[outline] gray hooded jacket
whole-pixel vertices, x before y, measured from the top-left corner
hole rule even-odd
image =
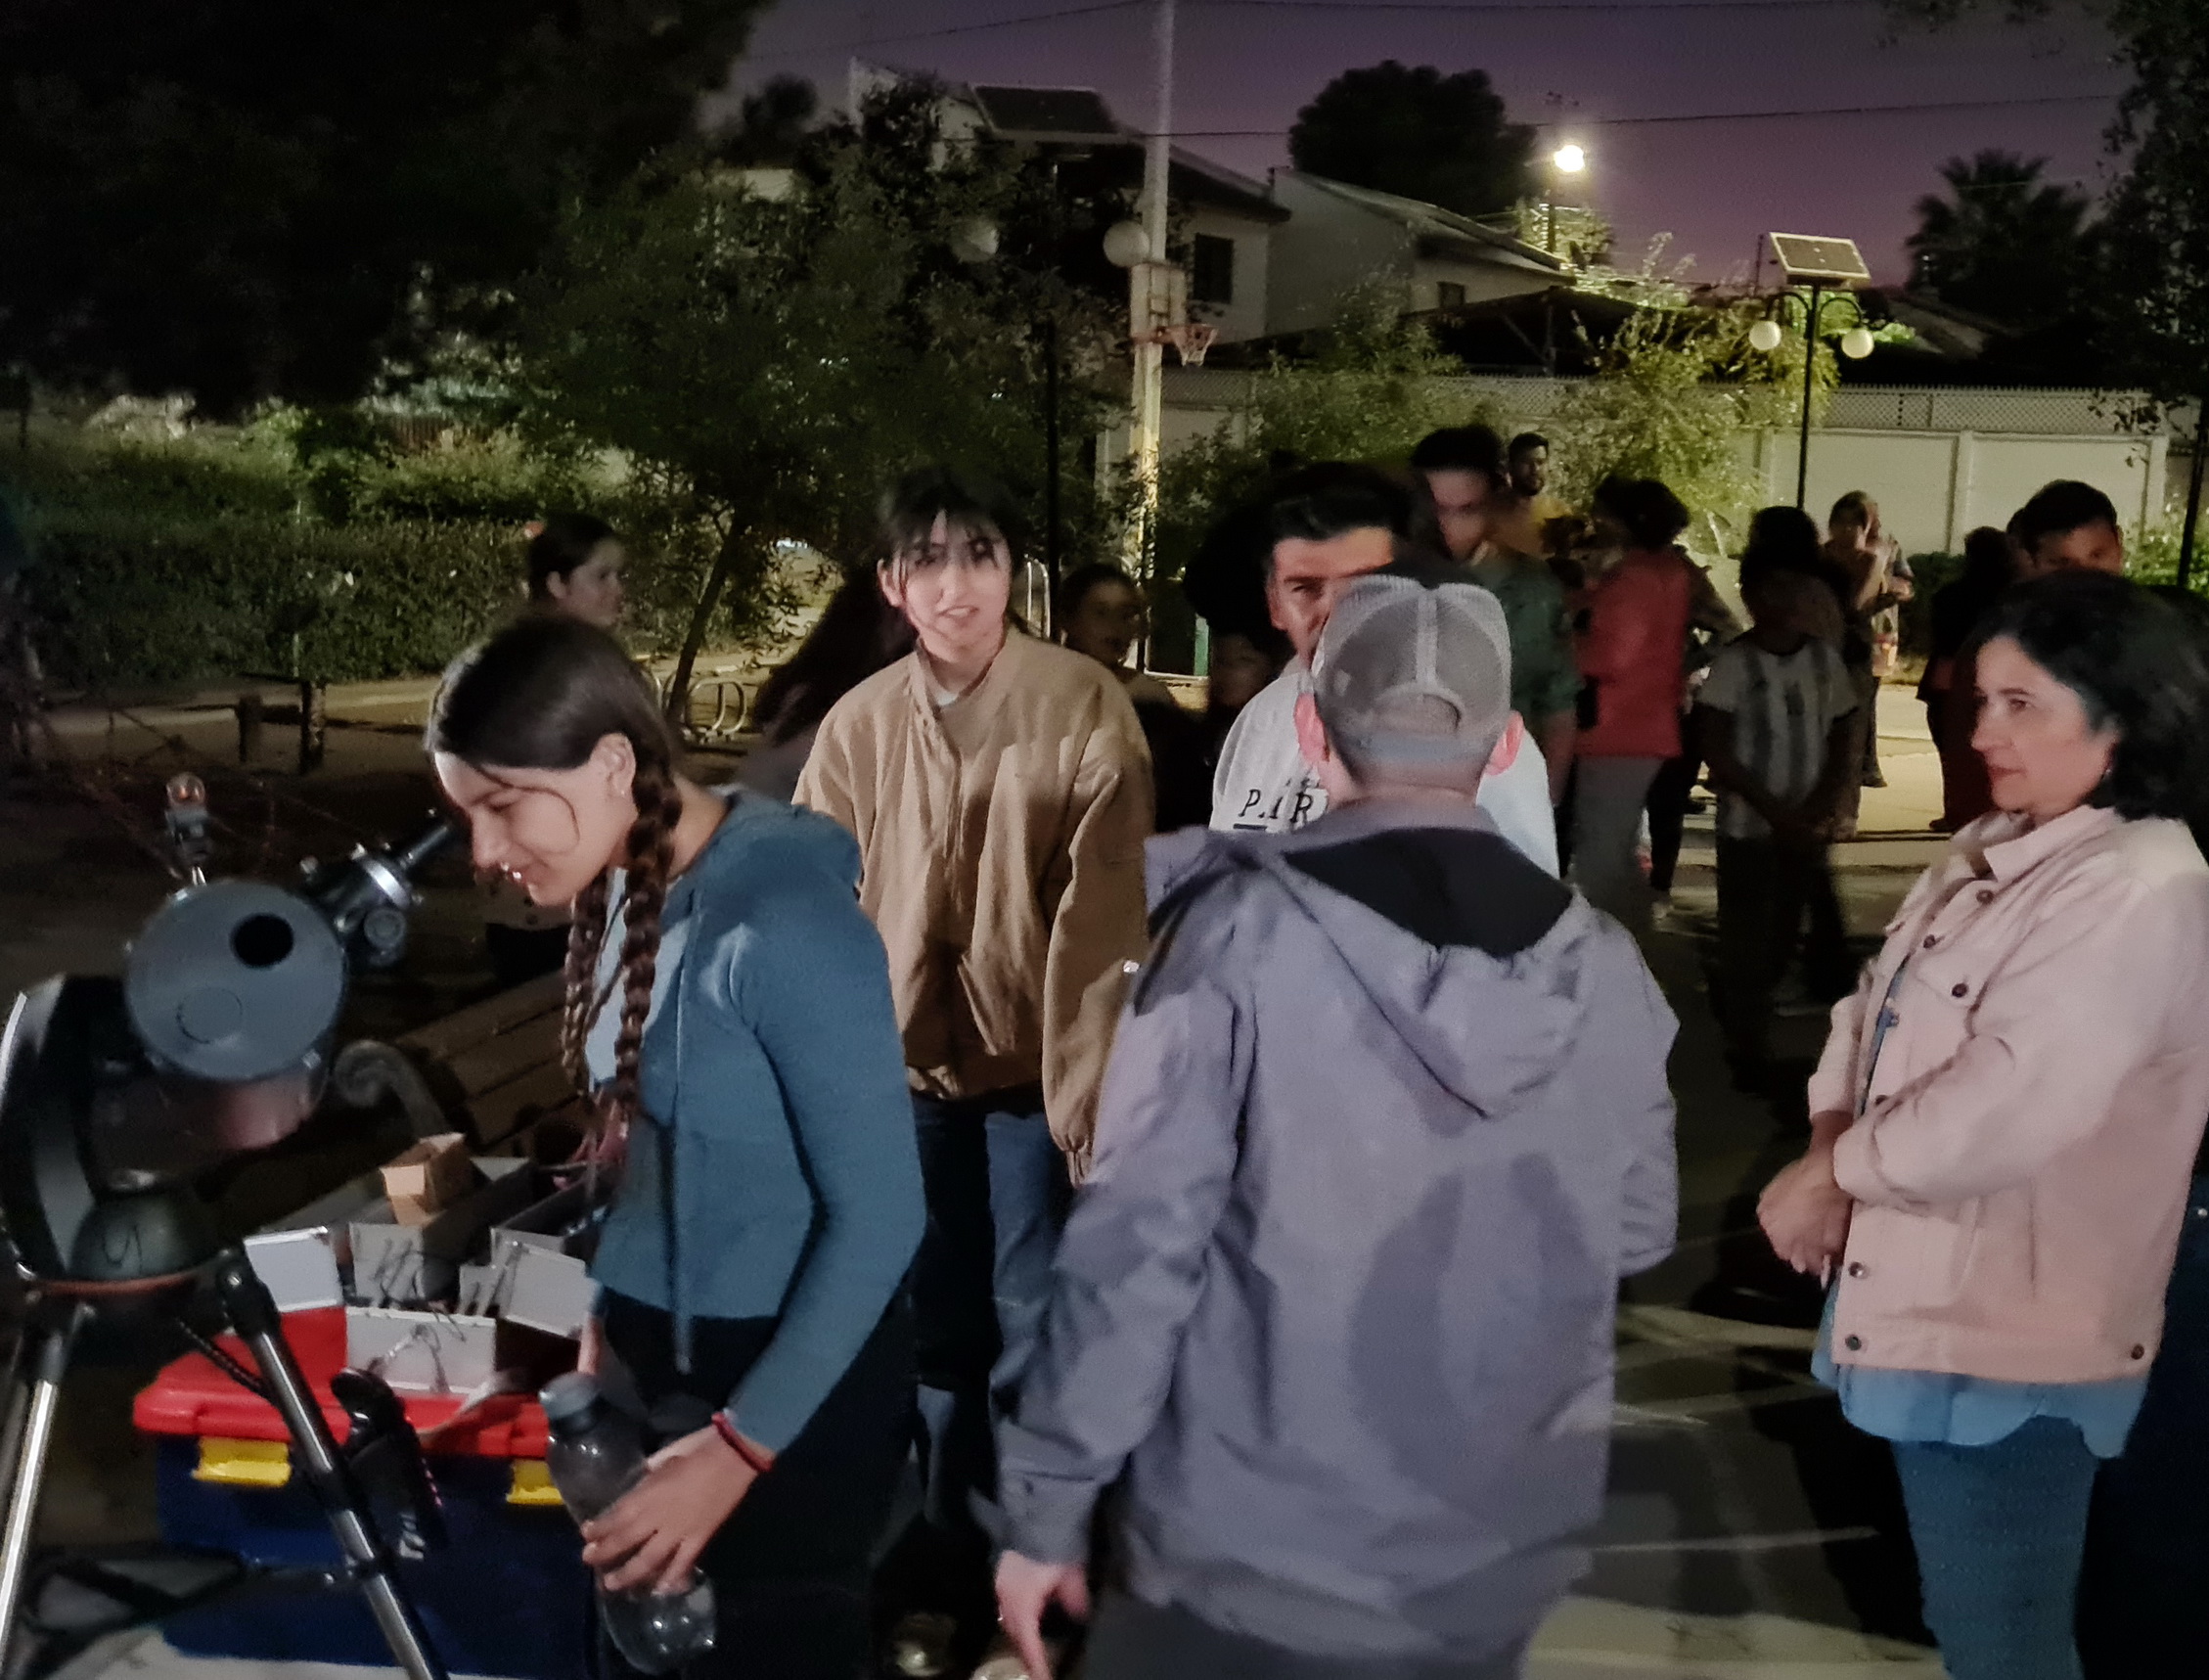
[[[1111,1514],[1133,1592],[1229,1630],[1311,1655],[1478,1660],[1527,1636],[1586,1562],[1578,1537],[1599,1516],[1606,1470],[1616,1281],[1664,1257],[1674,1241],[1676,1175],[1665,1062],[1675,1022],[1626,932],[1511,850],[1480,813],[1369,800],[1285,837],[1187,833],[1151,842],[1154,950],[1124,1014],[1104,1089],[1095,1166],[1064,1234],[1044,1339],[1001,1446],[1000,1491],[1011,1548],[1048,1562],[1085,1560],[1097,1499],[1125,1477]]]

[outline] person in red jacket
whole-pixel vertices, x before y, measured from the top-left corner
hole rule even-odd
[[[1599,522],[1615,527],[1624,552],[1593,586],[1577,650],[1584,687],[1572,807],[1573,870],[1586,898],[1643,937],[1652,927],[1652,897],[1636,854],[1643,809],[1649,786],[1661,764],[1680,753],[1685,650],[1694,586],[1693,566],[1675,544],[1691,516],[1669,488],[1654,479],[1613,480],[1599,488],[1594,509]]]

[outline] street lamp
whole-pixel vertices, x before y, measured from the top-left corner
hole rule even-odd
[[[1584,148],[1577,144],[1567,143],[1556,148],[1550,158],[1552,171],[1546,210],[1546,250],[1554,256],[1555,250],[1555,217],[1557,175],[1578,175],[1586,170],[1587,155]]]
[[[1766,354],[1778,349],[1785,338],[1780,316],[1792,304],[1803,308],[1802,329],[1805,341],[1796,508],[1803,509],[1807,499],[1807,469],[1816,352],[1826,303],[1846,296],[1846,289],[1870,280],[1870,274],[1853,240],[1774,233],[1768,235],[1786,280],[1809,287],[1807,299],[1790,293],[1778,295],[1767,302],[1768,316],[1751,326],[1748,336],[1751,346]],[[1855,360],[1868,356],[1874,346],[1873,336],[1859,321],[1838,336],[1840,352]]]

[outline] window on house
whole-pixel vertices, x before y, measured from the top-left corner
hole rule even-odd
[[[1445,281],[1437,283],[1437,307],[1448,308],[1463,305],[1466,299],[1466,292],[1465,284]]]
[[[1198,234],[1194,237],[1190,294],[1193,302],[1227,306],[1234,301],[1235,241],[1228,237]]]

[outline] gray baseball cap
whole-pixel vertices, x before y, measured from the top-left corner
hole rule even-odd
[[[1360,578],[1338,599],[1313,655],[1312,682],[1321,721],[1351,773],[1364,781],[1473,792],[1510,716],[1510,654],[1506,617],[1494,594],[1472,582],[1378,574]]]

